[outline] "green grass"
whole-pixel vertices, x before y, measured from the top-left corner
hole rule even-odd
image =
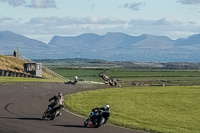
[[[64,82],[56,79],[49,79],[35,78],[31,78],[17,77],[0,77],[0,82]]]
[[[151,69],[143,69],[145,70],[137,69],[112,69],[106,72],[106,74],[110,76],[118,78],[123,77],[121,78],[126,77],[200,77],[200,71],[198,70],[167,70]]]
[[[74,77],[77,76],[80,78],[78,79],[84,79],[86,81],[96,81],[100,82],[103,81],[102,78],[101,78],[97,75],[103,71],[103,70],[87,69],[67,69],[61,70],[63,69],[58,70],[60,69],[55,69],[54,71],[59,74],[71,80],[74,80]]]
[[[67,69],[55,69],[54,71],[67,78],[71,80],[74,80],[75,75],[82,79],[89,81],[93,81],[102,82],[103,80],[99,76],[100,73],[103,73],[110,77],[120,79],[119,83],[123,86],[132,86],[133,84],[137,84],[139,81],[139,84],[150,85],[163,85],[163,84],[171,86],[171,85],[176,86],[183,86],[200,85],[200,71],[198,70],[179,70],[155,69],[128,69],[124,68],[118,69],[101,69],[87,68],[83,69],[77,68],[69,68]]]
[[[81,92],[65,97],[65,103],[68,109],[82,115],[87,116],[90,112],[92,108],[96,107],[100,107],[105,104],[109,104],[110,108],[111,116],[109,120],[110,123],[121,126],[135,129],[139,129],[147,131],[153,131],[167,133],[169,132],[174,133],[199,133],[200,129],[199,122],[200,124],[200,96],[200,87],[189,86],[187,87],[140,87],[132,88],[134,87],[126,88],[117,88],[105,89],[93,91]]]

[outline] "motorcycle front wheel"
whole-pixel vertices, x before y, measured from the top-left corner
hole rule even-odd
[[[85,119],[84,126],[85,127],[87,127],[88,126],[89,118],[86,120]]]
[[[43,113],[42,118],[44,119],[46,116],[47,110]]]

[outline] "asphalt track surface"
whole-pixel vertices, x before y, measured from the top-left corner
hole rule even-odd
[[[42,119],[41,117],[43,113],[46,109],[49,103],[48,99],[60,91],[65,95],[76,92],[94,89],[98,89],[98,87],[95,88],[93,85],[69,85],[58,83],[20,83],[12,85],[2,84],[1,82],[0,87],[0,133],[95,133],[142,133],[142,131],[137,131],[129,129],[121,128],[110,125],[102,126],[99,128],[85,128],[83,125],[85,119],[72,114],[67,112],[61,109],[62,115],[56,118],[52,121],[46,119]],[[89,114],[91,110],[89,108],[88,113]]]

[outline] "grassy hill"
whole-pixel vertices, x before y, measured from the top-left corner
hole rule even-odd
[[[24,70],[24,65],[22,65],[26,62],[22,60],[15,57],[0,55],[0,69],[5,70],[7,70],[20,73],[25,73]],[[62,82],[59,78],[54,76],[47,71],[43,71],[42,75],[44,76],[41,78],[31,78],[15,77],[0,77],[0,82]]]
[[[0,69],[5,70],[13,71],[15,72],[19,72],[23,73],[24,72],[24,68],[23,64],[26,62],[15,57],[11,57],[2,55],[0,55]]]

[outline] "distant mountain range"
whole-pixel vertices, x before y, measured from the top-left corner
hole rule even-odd
[[[152,35],[144,34],[140,36],[133,36],[118,32],[110,32],[104,35],[99,35],[91,33],[82,34],[78,36],[54,36],[48,44],[40,41],[28,38],[10,31],[2,31],[0,34],[0,54],[12,54],[15,49],[16,51],[18,46],[20,49],[20,53],[25,56],[32,59],[55,59],[74,58],[78,58],[101,59],[111,61],[130,61],[153,62],[200,62],[200,53],[199,55],[200,47],[200,34],[196,34],[185,38],[180,38],[176,40],[173,40],[168,37],[164,36],[156,36]]]

